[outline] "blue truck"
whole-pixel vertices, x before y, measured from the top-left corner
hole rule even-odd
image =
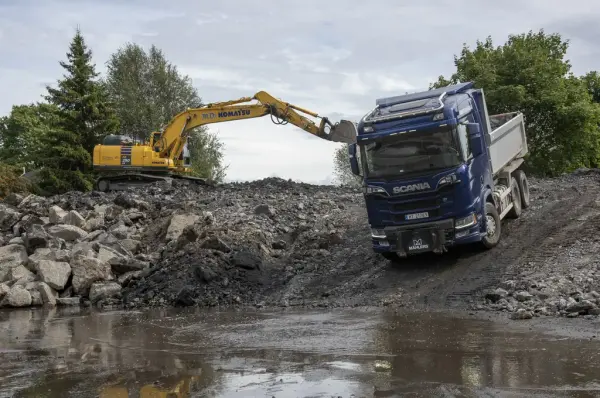
[[[522,167],[525,156],[528,152],[523,115],[520,111],[489,116],[483,89],[475,89],[472,81],[432,90],[376,100],[376,107],[354,125],[356,137],[348,149],[352,173],[361,177],[371,233],[373,249],[392,261],[416,253],[431,252],[442,254],[452,246],[477,243],[488,249],[495,247],[501,238],[501,221],[506,218],[516,218],[530,205],[528,181]]]

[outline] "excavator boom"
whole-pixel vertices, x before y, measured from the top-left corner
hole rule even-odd
[[[314,135],[329,141],[351,144],[355,142],[356,132],[353,122],[345,121],[333,125],[326,117],[321,117],[317,113],[277,99],[264,91],[260,91],[252,97],[244,97],[237,100],[209,104],[203,107],[188,109],[175,116],[165,128],[161,137],[161,148],[160,152],[162,156],[177,157],[181,154],[188,133],[195,128],[203,125],[217,123],[261,117],[270,114],[274,123],[284,125],[290,123]],[[322,120],[318,125],[313,121],[298,113],[300,112]],[[243,104],[255,99],[257,104]]]

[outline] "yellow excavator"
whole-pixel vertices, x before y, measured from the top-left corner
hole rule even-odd
[[[126,136],[112,135],[106,136],[101,144],[95,146],[93,154],[93,168],[103,174],[96,181],[96,189],[100,191],[123,190],[131,186],[150,183],[171,178],[177,178],[206,183],[206,179],[191,176],[191,164],[187,147],[188,138],[192,130],[200,126],[215,123],[255,118],[269,115],[275,124],[284,125],[290,123],[316,136],[329,141],[351,144],[356,141],[356,130],[353,122],[344,120],[334,124],[325,117],[321,117],[316,113],[277,99],[263,90],[250,97],[246,97],[231,101],[214,103],[197,108],[188,109],[176,115],[162,131],[151,133],[148,141],[142,144],[136,144]],[[322,119],[318,125],[300,113]],[[243,104],[256,99],[257,103]]]

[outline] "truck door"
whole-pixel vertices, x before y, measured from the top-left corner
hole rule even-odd
[[[483,186],[484,180],[482,173],[486,166],[482,163],[486,160],[484,156],[479,156],[476,160],[473,156],[469,143],[468,131],[465,123],[474,123],[475,120],[471,114],[459,119],[459,123],[457,126],[457,130],[461,147],[461,151],[465,160],[469,181],[469,190],[471,194],[471,198],[472,202],[481,191]]]

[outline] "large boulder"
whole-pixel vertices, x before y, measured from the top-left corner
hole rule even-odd
[[[200,216],[192,213],[193,214],[177,214],[172,216],[170,221],[164,238],[166,242],[172,241],[176,241],[181,235],[186,227],[190,226],[200,220]]]
[[[57,303],[56,298],[57,300],[57,295],[55,291],[47,284],[43,282],[42,282],[38,284],[38,290],[41,296],[42,301],[44,305],[55,306],[56,306]]]
[[[26,247],[30,253],[33,253],[36,249],[40,248],[44,248],[49,246],[50,237],[42,225],[37,224],[33,224],[28,227],[24,237],[24,242]]]
[[[87,296],[90,288],[93,283],[100,281],[114,280],[114,277],[111,271],[111,267],[108,263],[96,258],[93,258],[81,256],[75,256],[71,262],[71,267],[73,276],[72,281],[73,290],[76,295]]]
[[[19,221],[21,217],[21,213],[14,208],[3,203],[0,203],[0,231],[10,231],[15,224]]]
[[[6,296],[7,304],[13,307],[26,307],[32,305],[32,297],[29,291],[24,287],[20,285],[14,285],[11,289]]]
[[[27,264],[28,269],[32,271],[36,271],[38,266],[39,262],[43,260],[56,261],[62,262],[63,261],[69,261],[70,255],[69,251],[65,250],[56,250],[48,248],[37,248],[34,253],[30,255],[28,259]]]
[[[20,265],[9,269],[6,279],[8,281],[35,281],[35,274],[28,270],[24,265]]]
[[[55,224],[63,224],[66,217],[68,213],[61,208],[61,207],[55,205],[50,207],[48,212],[49,218],[50,223]]]
[[[11,269],[27,263],[28,259],[27,253],[24,246],[17,244],[10,244],[5,246],[0,247],[0,282],[6,281],[9,273]]]
[[[64,289],[68,281],[71,274],[71,266],[66,262],[56,261],[42,260],[37,263],[37,273],[41,281],[46,283],[52,288],[60,291]]]
[[[63,222],[66,224],[75,226],[83,229],[86,225],[86,221],[84,217],[78,212],[74,210],[70,210],[65,216]]]
[[[100,300],[116,297],[120,297],[121,293],[121,285],[115,282],[98,282],[93,284],[90,288],[89,295],[89,299],[93,304]]]
[[[50,235],[64,240],[68,242],[73,242],[84,238],[89,234],[84,230],[76,226],[72,225],[55,225],[50,227],[48,231]]]

